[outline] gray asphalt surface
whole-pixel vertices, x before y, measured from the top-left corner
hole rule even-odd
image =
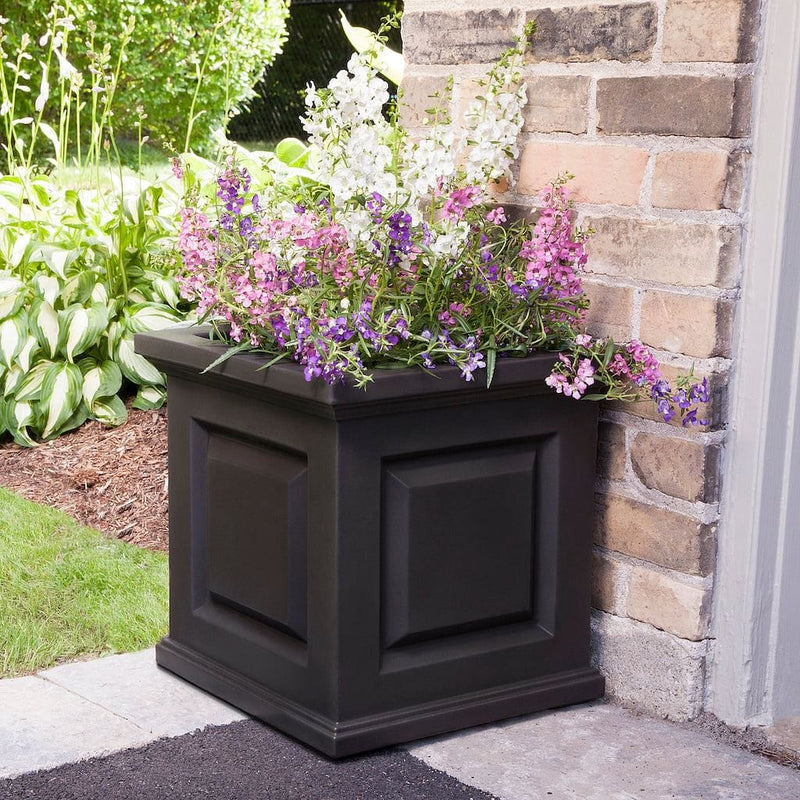
[[[154,742],[141,748],[0,781],[0,800],[31,798],[38,800],[195,800],[202,797],[217,800],[497,800],[493,796],[464,784],[444,773],[431,768],[402,750],[390,749],[334,762],[256,721],[247,721]]]

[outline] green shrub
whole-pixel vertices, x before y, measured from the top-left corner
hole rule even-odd
[[[213,131],[224,125],[229,110],[236,109],[254,95],[252,87],[277,54],[285,38],[285,21],[288,11],[288,0],[93,0],[66,0],[67,11],[60,9],[58,14],[72,16],[75,29],[66,38],[66,58],[82,73],[87,73],[107,46],[114,55],[130,19],[134,26],[116,82],[113,125],[115,135],[136,138],[140,123],[152,139],[185,150],[187,132],[191,132],[191,144],[201,148]],[[16,52],[26,32],[34,43],[48,27],[52,0],[4,0],[3,9],[6,54]],[[33,104],[39,87],[35,84],[27,95],[17,97],[18,116],[34,116]],[[51,84],[57,83],[58,65],[52,62]],[[202,88],[198,91],[198,79],[202,74]]]

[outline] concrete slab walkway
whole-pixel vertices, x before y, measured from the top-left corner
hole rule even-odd
[[[410,753],[427,764],[503,800],[665,800],[800,800],[800,772],[713,740],[699,731],[635,714],[613,704],[597,703],[547,712],[406,746]],[[223,726],[246,718],[239,712],[156,667],[152,649],[143,652],[66,665],[28,677],[0,681],[0,779],[143,745],[163,737],[173,737],[209,726]]]

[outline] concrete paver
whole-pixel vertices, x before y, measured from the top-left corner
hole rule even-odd
[[[0,777],[8,777],[143,745],[165,736],[176,736],[212,725],[222,725],[246,719],[246,715],[156,666],[154,649],[63,665],[31,676],[0,681]]]
[[[431,766],[506,800],[674,800],[800,800],[800,772],[716,741],[699,732],[637,714],[615,705],[599,703],[576,706],[434,739],[408,747],[409,752]]]
[[[103,708],[131,722],[156,737],[177,736],[201,728],[228,724],[249,718],[231,706],[200,690],[156,665],[154,651],[150,649],[141,652],[107,657],[92,662],[67,664],[42,672],[40,676],[85,698]]]
[[[9,777],[27,772],[56,766],[89,757],[138,746],[149,742],[153,737],[136,725],[109,712],[65,689],[36,676],[0,680],[0,777]]]

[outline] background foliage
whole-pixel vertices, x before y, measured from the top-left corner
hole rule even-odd
[[[136,107],[143,107],[146,118],[143,129],[155,140],[183,148],[199,73],[204,70],[203,86],[195,101],[194,142],[201,143],[225,122],[227,106],[237,107],[253,95],[252,87],[278,52],[286,36],[285,24],[289,0],[92,0],[72,0],[69,4],[76,29],[70,34],[68,58],[81,73],[90,66],[89,49],[100,52],[107,43],[113,52],[128,19],[133,16],[135,26],[119,78],[113,130],[116,135],[136,138],[139,115]],[[5,51],[13,53],[25,31],[36,41],[44,29],[52,0],[3,0],[1,15],[7,18]],[[35,91],[27,100],[31,108],[17,110],[31,113]]]

